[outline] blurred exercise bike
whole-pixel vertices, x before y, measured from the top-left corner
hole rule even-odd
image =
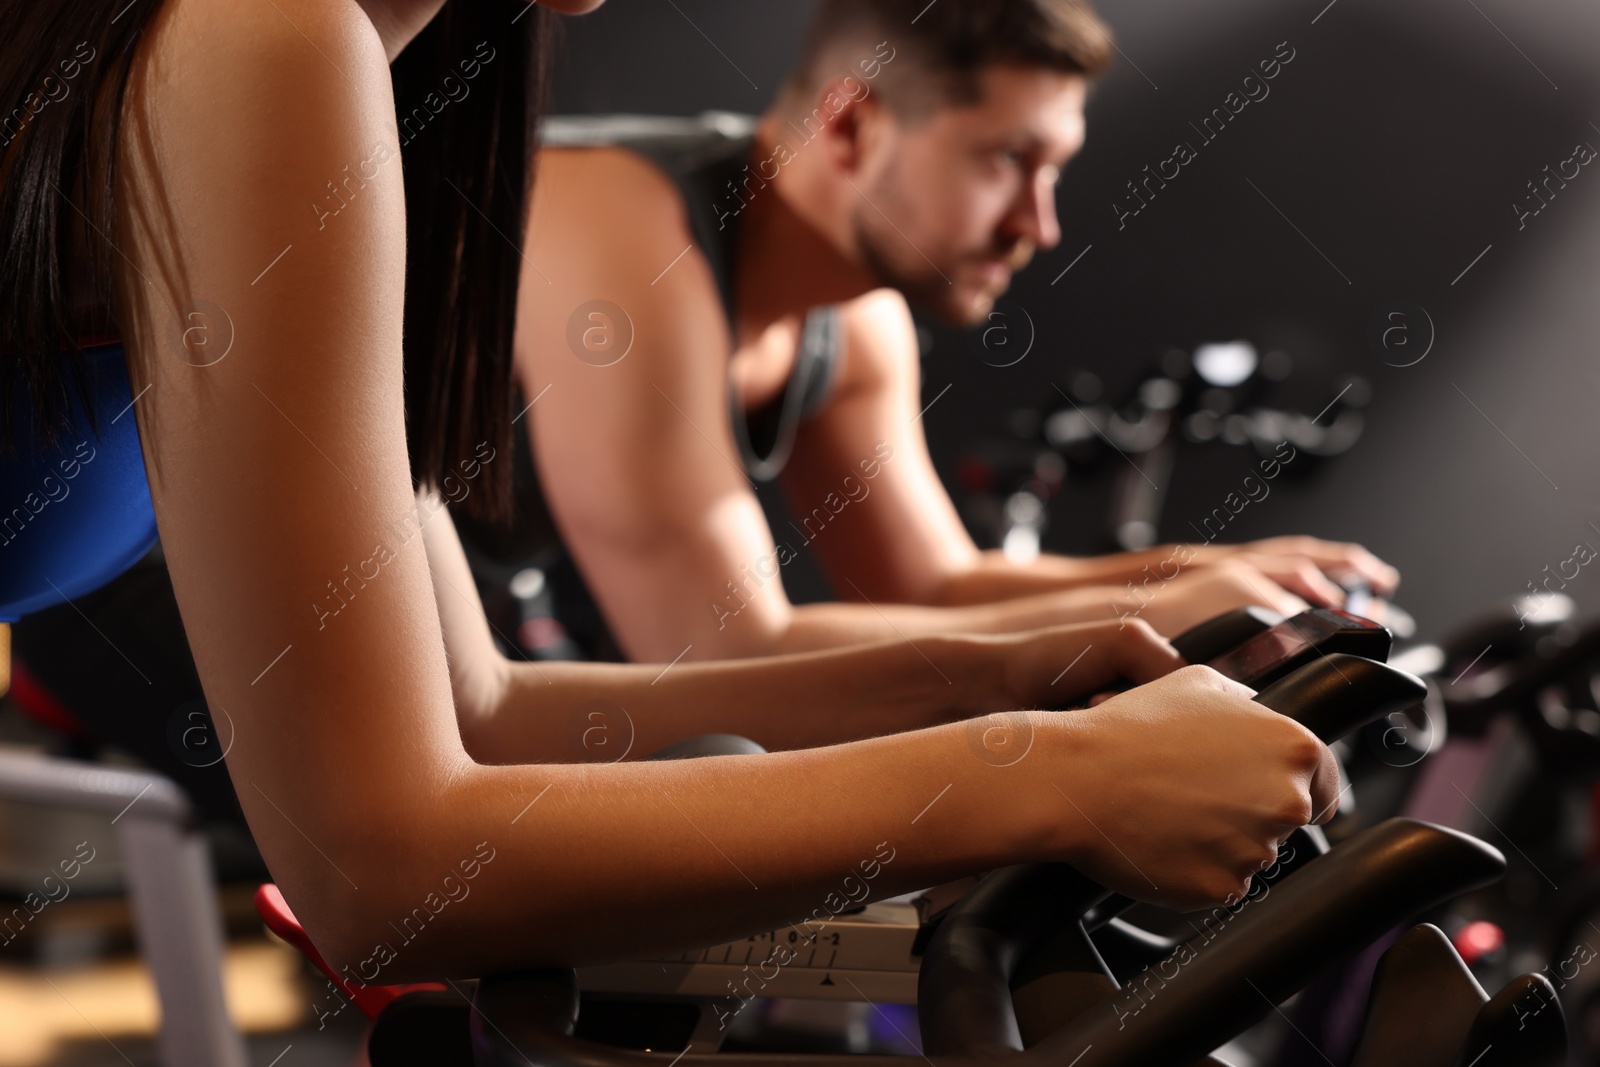
[[[1017,560],[1037,555],[1048,520],[1048,505],[1070,476],[1091,477],[1106,469],[1115,480],[1107,526],[1092,550],[1138,550],[1157,544],[1170,479],[1180,448],[1215,444],[1249,448],[1260,457],[1307,456],[1281,465],[1283,470],[1299,478],[1325,459],[1346,453],[1360,438],[1371,387],[1362,378],[1351,377],[1329,390],[1334,399],[1314,415],[1271,404],[1276,385],[1290,377],[1292,359],[1275,349],[1260,357],[1252,343],[1240,341],[1199,345],[1193,352],[1170,350],[1120,404],[1105,400],[1102,379],[1086,370],[1069,373],[1040,407],[1013,411],[1005,438],[985,443],[965,456],[958,465],[957,481],[966,494],[964,511],[970,527]]]

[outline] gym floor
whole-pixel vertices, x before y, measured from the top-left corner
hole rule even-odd
[[[44,907],[22,933],[0,946],[0,1067],[156,1067],[159,1011],[151,975],[138,957],[127,900],[116,892],[76,892]],[[257,1067],[348,1067],[365,1062],[358,1058],[367,1022],[353,1006],[319,1021],[315,1005],[327,1003],[325,985],[294,950],[265,931],[251,904],[255,879],[224,885],[221,894],[228,940],[224,985],[231,1015],[246,1035],[250,1062]],[[44,828],[45,813],[13,809],[0,811],[0,854],[26,847]],[[0,746],[39,750],[52,739],[16,711],[8,700],[0,700]],[[0,887],[0,909],[8,914],[22,896],[9,886]],[[215,850],[226,855],[226,841]]]

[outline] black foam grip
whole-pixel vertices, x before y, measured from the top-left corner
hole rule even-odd
[[[1283,621],[1283,616],[1265,607],[1249,606],[1235,609],[1196,625],[1171,640],[1172,646],[1185,661],[1192,664],[1207,662],[1239,646],[1249,639]]]
[[[1255,701],[1303,724],[1327,744],[1368,723],[1422,702],[1427,696],[1426,684],[1412,674],[1383,663],[1342,653],[1328,653],[1259,692]]]

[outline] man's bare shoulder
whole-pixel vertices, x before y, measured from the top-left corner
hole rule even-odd
[[[535,247],[561,255],[564,269],[591,262],[621,282],[643,271],[646,284],[693,239],[680,193],[668,176],[641,156],[621,147],[562,147],[541,151],[535,188],[531,230]],[[651,256],[664,253],[668,257],[657,264]]]
[[[841,386],[856,380],[879,380],[900,375],[916,367],[919,351],[913,319],[907,302],[897,290],[885,288],[872,291],[839,305],[845,360]]]
[[[680,192],[668,176],[645,159],[625,149],[608,147],[551,148],[541,153],[525,254],[538,273],[525,272],[519,310],[525,355],[536,361],[554,358],[563,348],[538,341],[567,330],[573,309],[600,298],[624,310],[636,337],[628,373],[612,376],[617,381],[632,381],[654,395],[653,379],[631,373],[648,366],[658,373],[701,365],[708,348],[726,353],[726,318],[710,266],[696,248]]]

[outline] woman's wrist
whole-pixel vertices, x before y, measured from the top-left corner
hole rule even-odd
[[[1005,654],[1011,639],[975,634],[944,634],[920,642],[920,648],[937,667],[948,683],[928,672],[936,684],[931,691],[932,709],[938,721],[966,718],[1010,703],[1006,682]]]
[[[911,748],[901,778],[907,794],[903,802],[926,795],[931,804],[913,821],[917,830],[939,828],[936,849],[963,874],[1021,863],[1061,860],[1070,846],[1076,848],[1069,819],[1076,815],[1052,784],[1060,775],[1060,730],[1050,721],[1056,714],[1033,711],[1013,711],[974,716],[920,733],[933,747],[936,762],[925,767],[932,777],[919,776]]]
[[[1089,840],[1095,833],[1084,810],[1092,798],[1081,795],[1091,777],[1086,774],[1085,750],[1092,725],[1091,711],[1032,712],[1033,733],[1030,755],[1038,758],[1032,770],[1039,782],[1040,802],[1031,806],[1039,816],[1039,824],[1032,829],[1033,839],[1023,843],[1029,854],[1039,859],[1077,865],[1096,842]]]

